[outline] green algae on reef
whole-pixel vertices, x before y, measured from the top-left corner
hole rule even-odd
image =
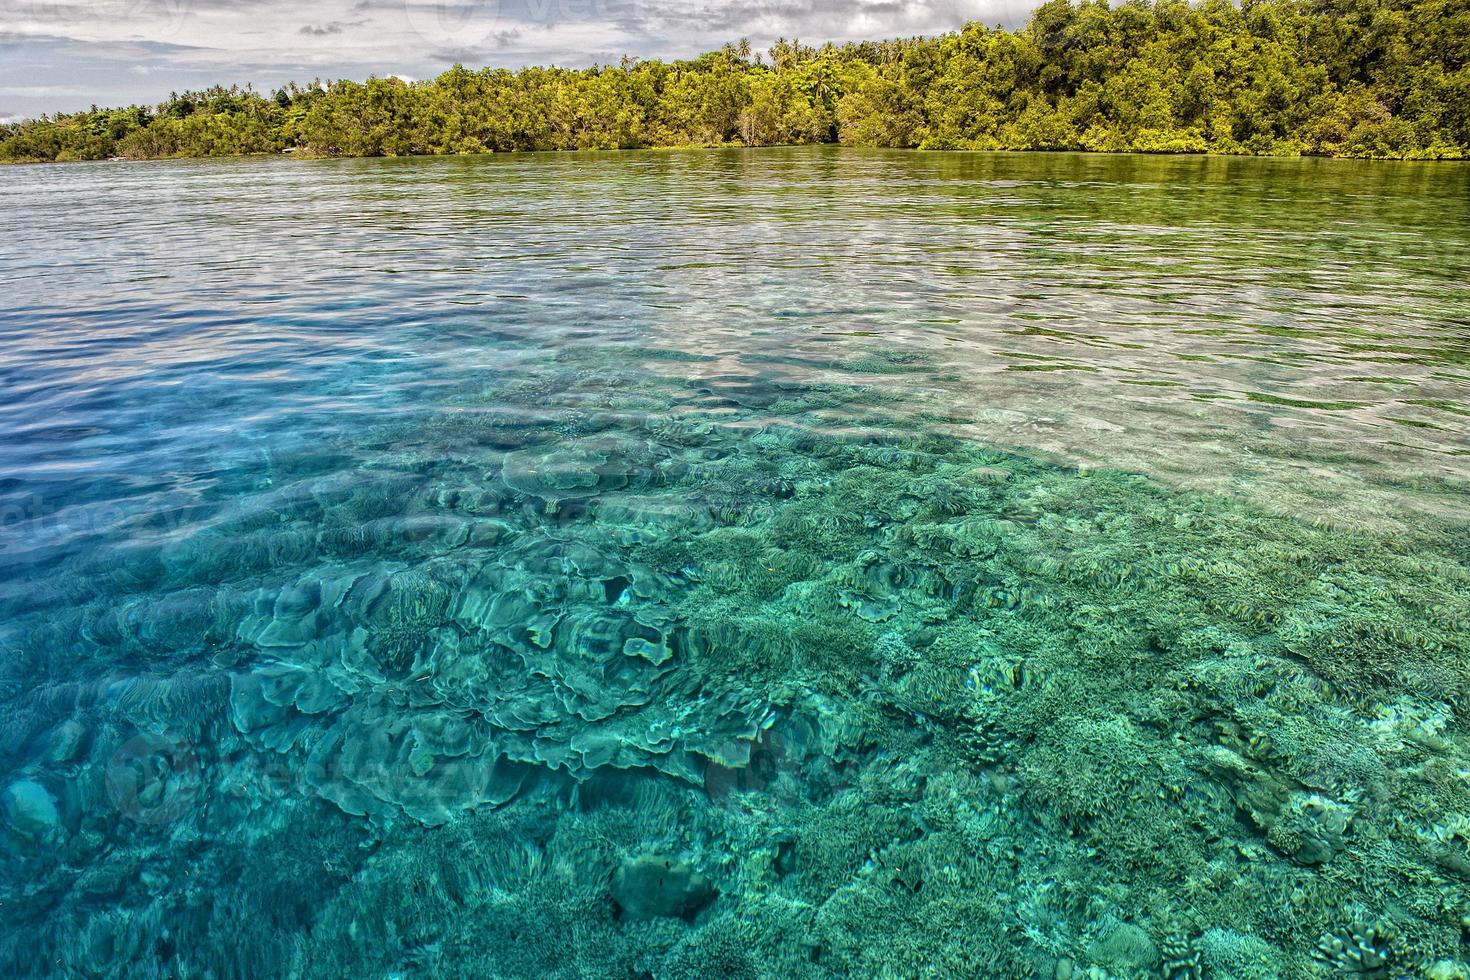
[[[553,375],[462,390],[451,411],[382,426],[360,442],[270,461],[268,488],[205,533],[148,540],[80,565],[39,565],[28,608],[12,600],[3,627],[7,744],[27,746],[25,774],[5,788],[8,928],[0,959],[69,974],[635,976],[1456,976],[1470,914],[1469,572],[1464,525],[1428,522],[1401,536],[1324,527],[1121,471],[1085,470],[886,423],[896,395],[866,386],[711,380],[671,385],[650,353],[630,351],[563,355]],[[805,422],[836,407],[864,424],[822,433]],[[334,474],[335,453],[359,460],[354,480]]]

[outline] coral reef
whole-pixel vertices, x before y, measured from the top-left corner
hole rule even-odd
[[[223,506],[205,528],[58,560],[3,597],[4,765],[0,954],[9,974],[325,975],[664,976],[1453,976],[1467,957],[1470,711],[1470,593],[1463,527],[1427,520],[1411,537],[1325,527],[1119,471],[1082,470],[941,435],[887,431],[896,396],[869,388],[712,377],[685,382],[627,366],[610,379],[569,351],[540,376],[461,391],[458,411],[389,421],[349,443],[270,461],[274,478]],[[898,364],[874,355],[847,366],[870,374]],[[806,426],[816,413],[841,412],[845,425]]]

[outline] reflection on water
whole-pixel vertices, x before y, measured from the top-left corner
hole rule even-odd
[[[183,434],[145,423],[138,404],[213,448],[202,426],[347,425],[345,411],[379,411],[385,398],[423,399],[422,385],[543,357],[565,345],[631,343],[719,356],[702,372],[853,382],[912,373],[871,363],[871,348],[924,354],[924,367],[909,379],[950,404],[956,433],[1162,474],[1172,480],[1256,494],[1293,510],[1376,515],[1406,501],[1368,487],[1463,475],[1470,241],[1470,171],[1463,167],[1306,161],[802,151],[417,161],[147,165],[16,171],[0,190],[18,228],[6,244],[11,313],[7,317],[5,430],[23,437],[21,464],[33,481],[57,466],[30,455],[64,437],[77,456],[112,469],[149,437],[175,455]],[[249,391],[270,407],[258,414],[239,404]]]
[[[1470,167],[1322,162],[806,150],[29,168],[0,175],[8,304],[0,313],[0,516],[4,908],[0,955],[23,972],[272,974],[729,975],[1286,975],[1447,971],[1461,959],[1470,857],[1466,524]]]

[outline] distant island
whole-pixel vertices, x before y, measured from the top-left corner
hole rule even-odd
[[[617,66],[470,70],[459,65],[433,80],[409,83],[393,77],[288,86],[269,95],[237,87],[176,94],[163,104],[61,114],[0,126],[0,162],[28,162],[185,157],[292,152],[320,156],[368,156],[725,145],[762,146],[832,142],[873,147],[1297,155],[1440,159],[1470,156],[1470,5],[1462,0],[1209,0],[1131,0],[1111,8],[1105,0],[1050,0],[1014,32],[971,22],[955,34],[816,47],[783,40],[761,54],[744,42],[685,61],[625,60]]]

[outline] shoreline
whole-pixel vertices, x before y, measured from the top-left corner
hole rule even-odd
[[[753,146],[737,144],[687,144],[608,148],[536,149],[490,150],[460,153],[368,154],[319,154],[285,150],[273,152],[61,160],[0,160],[0,167],[67,166],[93,164],[175,163],[185,161],[293,160],[307,162],[354,160],[461,159],[539,156],[579,156],[601,154],[696,152],[700,151],[734,151],[749,152],[802,149],[832,149],[893,152],[902,154],[929,153],[949,155],[1078,155],[1115,158],[1124,157],[1172,158],[1345,161],[1381,163],[1470,164],[1470,155],[1367,155],[1312,153],[1237,153],[1206,151],[1093,150],[1081,148],[1048,149],[887,147],[832,143],[769,144]]]

